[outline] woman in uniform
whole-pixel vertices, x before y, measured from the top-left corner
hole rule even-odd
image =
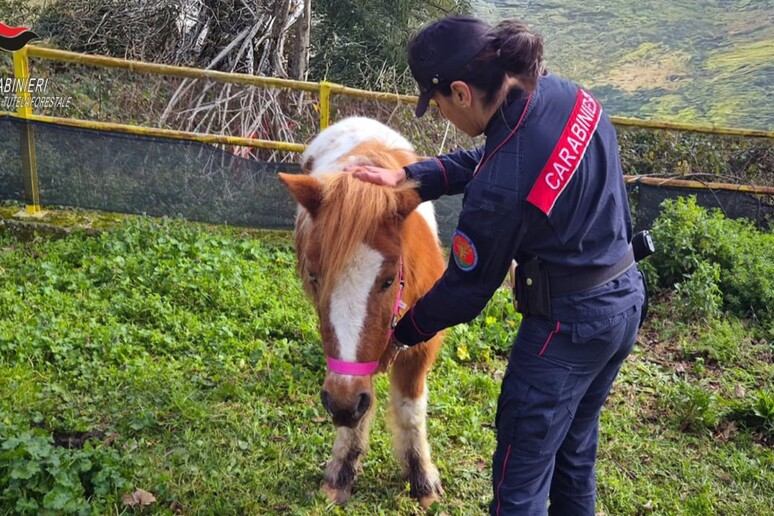
[[[486,135],[483,148],[444,155],[397,170],[363,167],[351,170],[359,179],[392,186],[414,179],[423,201],[446,195],[464,194],[448,268],[437,284],[404,315],[394,331],[393,352],[423,343],[440,330],[476,318],[503,281],[513,259],[518,263],[515,293],[523,318],[503,377],[496,418],[497,446],[493,459],[493,491],[491,514],[595,514],[595,469],[600,411],[623,361],[634,346],[644,301],[644,284],[631,253],[632,225],[614,127],[596,99],[586,89],[543,70],[542,39],[520,21],[505,21],[494,27],[476,18],[448,17],[431,24],[414,37],[408,48],[409,65],[421,92],[415,115],[422,116],[432,98],[445,118],[470,136]]]

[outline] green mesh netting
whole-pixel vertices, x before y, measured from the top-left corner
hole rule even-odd
[[[41,205],[46,206],[64,206],[113,212],[178,217],[201,222],[273,229],[292,229],[296,205],[275,175],[279,172],[299,172],[298,165],[260,162],[239,157],[212,145],[155,137],[146,137],[77,128],[55,124],[31,122],[34,132]],[[649,228],[658,213],[662,199],[695,194],[701,206],[721,208],[729,217],[748,217],[763,226],[774,217],[774,206],[755,196],[738,192],[702,190],[635,184],[630,186],[633,213],[638,229]],[[23,121],[8,116],[0,118],[0,200],[25,202],[20,153],[21,135],[25,126]],[[461,204],[460,196],[441,198],[435,205],[442,241],[447,244],[455,228]]]

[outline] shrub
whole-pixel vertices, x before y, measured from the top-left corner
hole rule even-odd
[[[747,235],[743,232],[739,234],[733,268],[723,278],[721,285],[725,295],[725,300],[731,310],[741,315],[752,315],[763,322],[774,322],[774,314],[771,309],[774,305],[774,233],[759,233],[749,228]]]
[[[685,274],[685,281],[674,284],[678,302],[677,307],[680,314],[683,318],[692,319],[713,318],[720,315],[722,304],[722,294],[718,284],[720,277],[720,266],[716,263],[700,262],[692,274]]]
[[[753,412],[764,434],[768,436],[774,437],[774,393],[768,393],[761,390],[753,407]]]
[[[765,437],[769,439],[774,439],[774,391],[759,390],[753,398],[748,398],[736,404],[729,414],[729,419],[737,421],[744,427],[751,430],[760,432]]]
[[[717,312],[719,296],[723,307],[741,316],[754,316],[765,325],[771,322],[774,299],[774,234],[757,230],[749,221],[726,219],[719,210],[707,210],[697,205],[694,197],[665,200],[660,217],[655,221],[652,233],[658,251],[650,260],[657,273],[659,288],[670,288],[681,282],[677,288],[682,300],[688,301],[687,311],[697,318]]]
[[[653,224],[652,235],[658,251],[652,256],[651,261],[658,271],[659,283],[662,287],[670,287],[687,275],[691,275],[701,263],[706,261],[719,263],[723,269],[729,268],[731,259],[729,235],[725,234],[724,216],[718,211],[709,212],[696,204],[696,197],[669,199],[663,202],[661,214]]]
[[[715,395],[699,387],[681,380],[665,401],[666,407],[672,411],[672,415],[678,422],[682,431],[703,432],[714,429],[720,420],[719,398]]]

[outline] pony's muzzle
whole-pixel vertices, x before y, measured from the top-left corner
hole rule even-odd
[[[354,400],[351,404],[343,403],[334,399],[328,391],[324,390],[321,393],[322,403],[326,410],[332,417],[335,426],[344,426],[350,428],[354,428],[368,411],[372,402],[372,396],[367,392],[361,392]]]

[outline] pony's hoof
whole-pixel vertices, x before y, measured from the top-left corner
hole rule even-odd
[[[423,510],[428,510],[433,503],[440,500],[440,494],[432,494],[422,498],[418,500]]]
[[[443,494],[443,488],[436,469],[433,467],[422,475],[410,479],[411,490],[411,494],[420,504],[425,511],[435,502],[439,500]]]
[[[321,489],[325,492],[327,497],[329,501],[338,505],[342,505],[350,498],[351,494],[351,489],[338,489],[334,488],[327,482],[323,482]]]
[[[434,502],[439,501],[443,494],[443,490],[442,486],[439,481],[432,484],[430,493],[426,495],[420,497],[418,500],[423,510],[427,510]]]

